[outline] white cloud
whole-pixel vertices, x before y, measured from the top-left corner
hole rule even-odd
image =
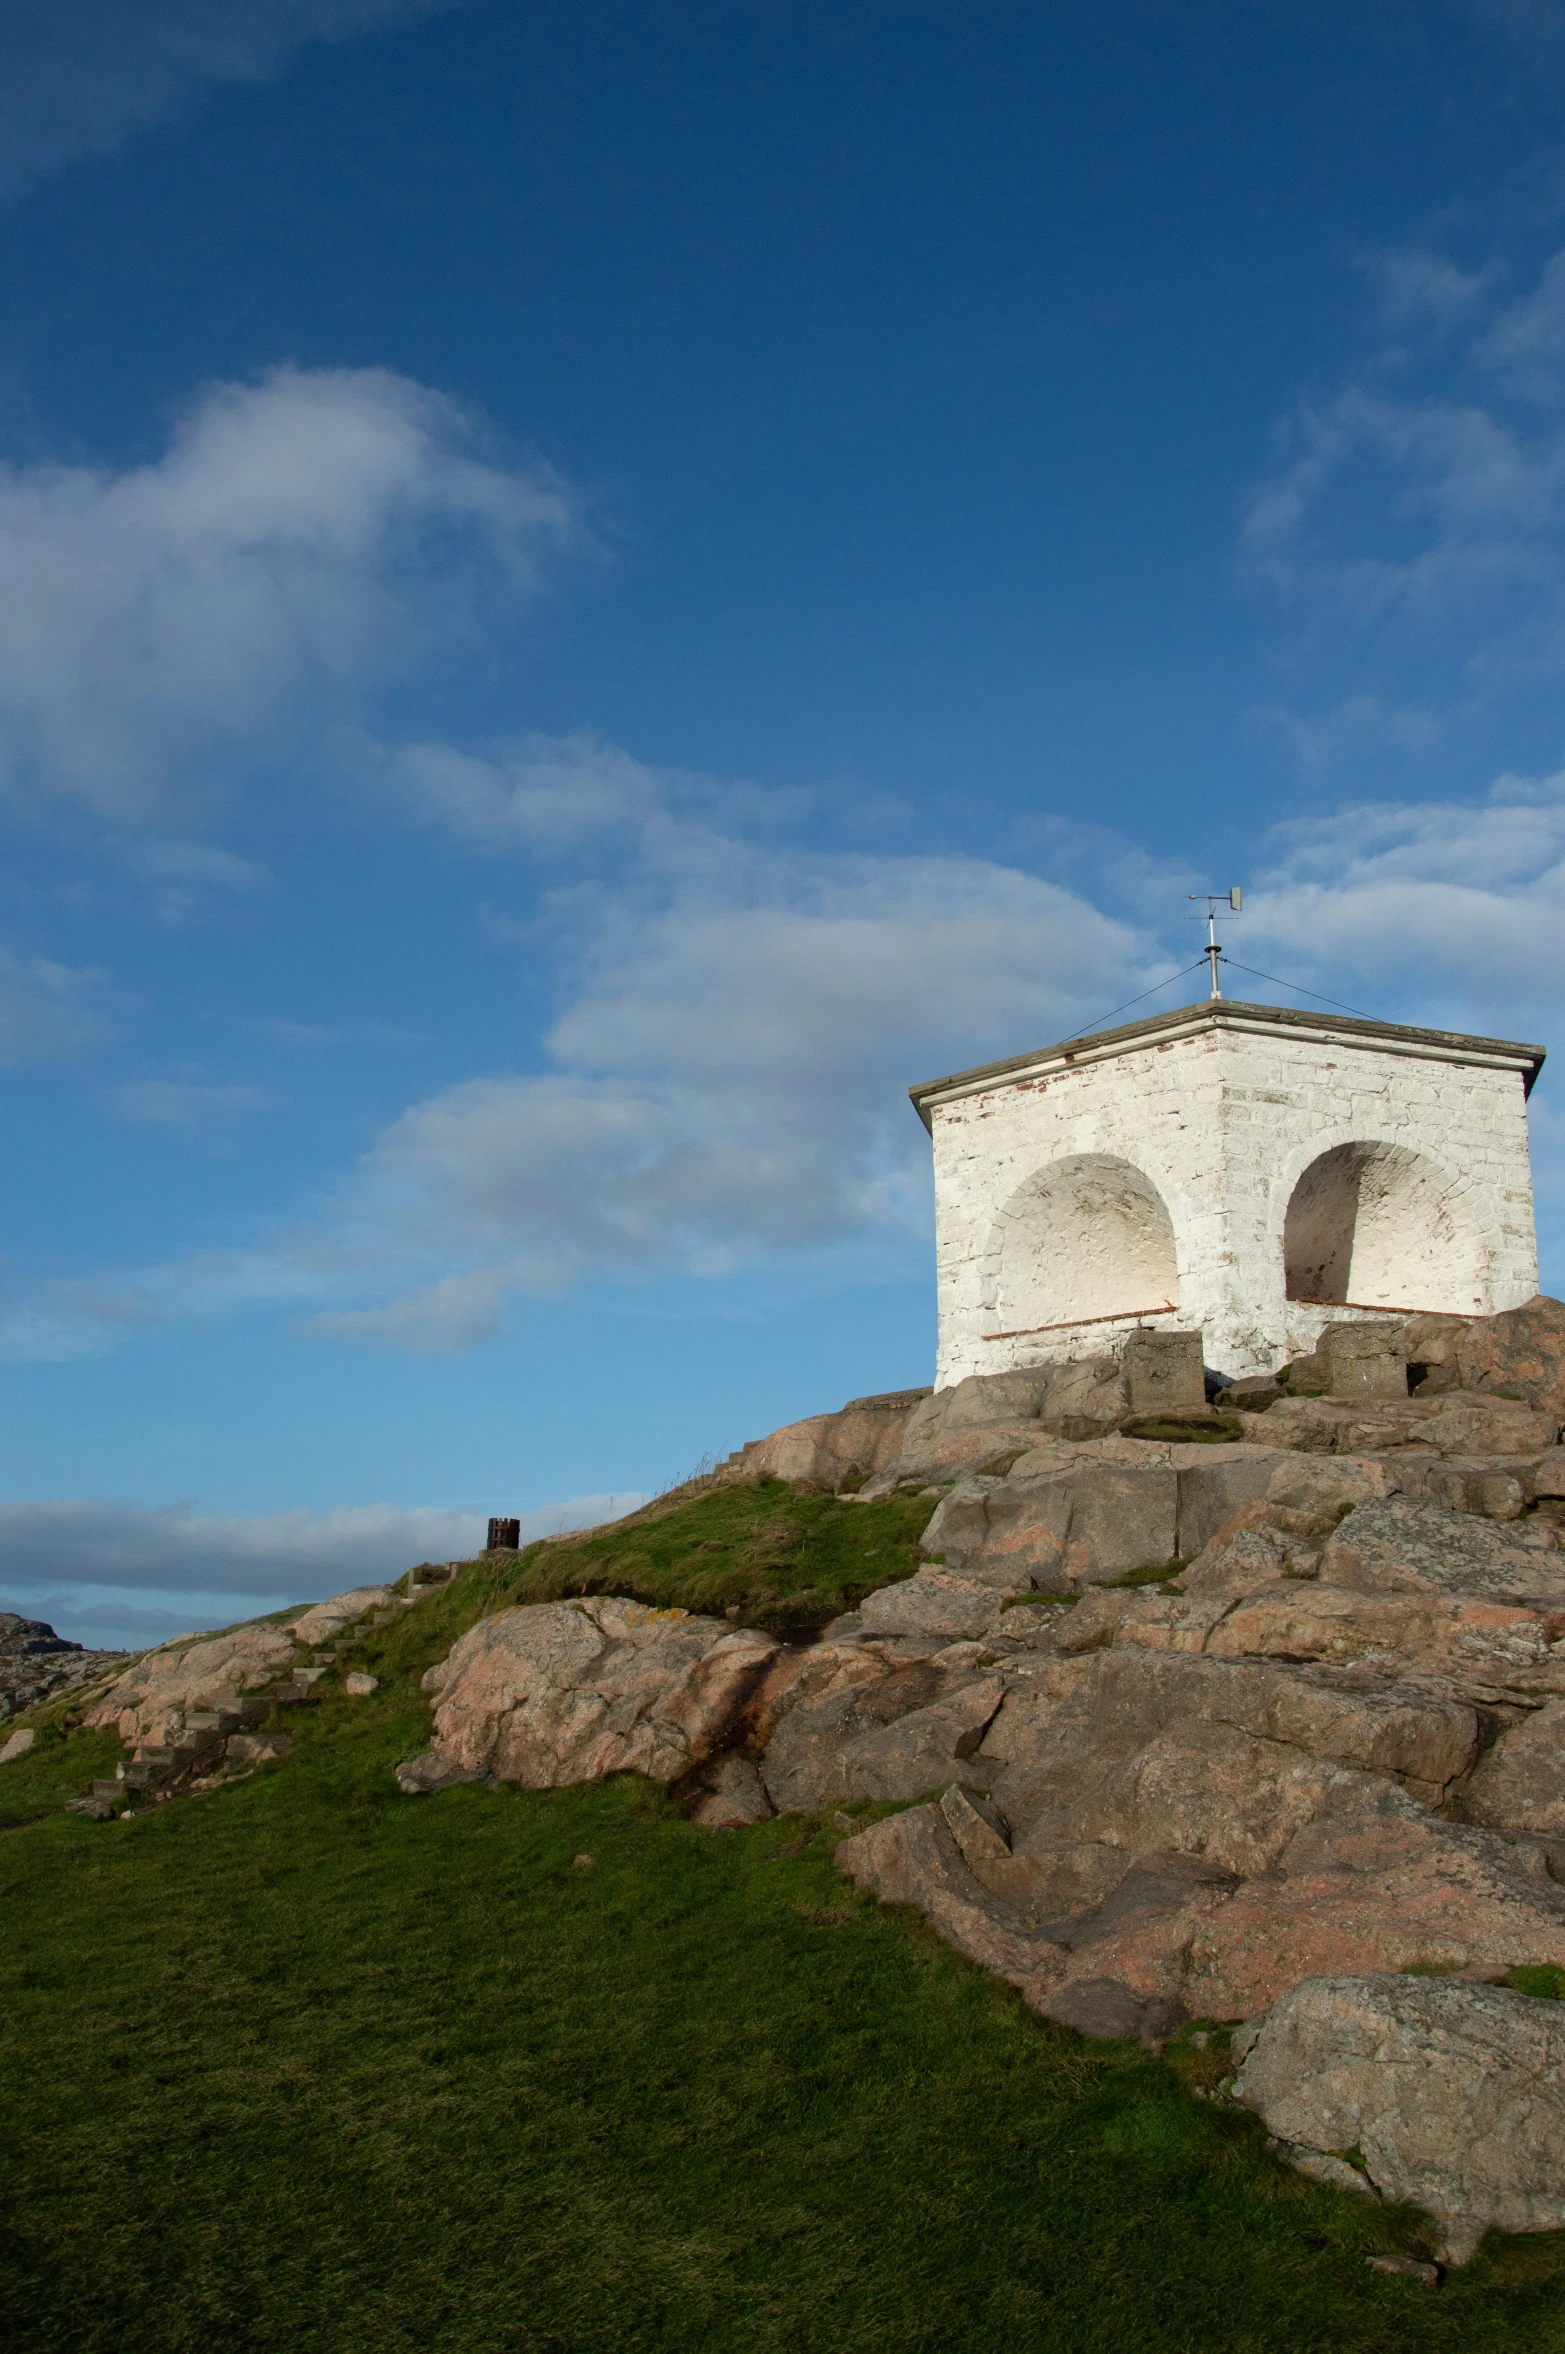
[[[133,843],[127,850],[131,871],[149,884],[153,910],[160,921],[172,926],[181,925],[209,912],[215,906],[256,900],[270,889],[273,878],[265,865],[214,846],[195,842],[175,840]]]
[[[133,0],[7,0],[0,36],[0,198],[77,158],[109,152],[137,134],[183,116],[220,84],[267,81],[279,74],[296,48],[313,40],[341,40],[377,26],[430,13],[451,0]]]
[[[1332,397],[1303,403],[1282,436],[1283,458],[1253,496],[1240,541],[1246,569],[1281,598],[1319,677],[1340,673],[1342,691],[1319,712],[1272,711],[1256,715],[1316,766],[1379,753],[1423,753],[1498,702],[1565,676],[1565,253],[1557,254],[1522,298],[1500,303],[1494,271],[1464,272],[1431,253],[1387,256],[1378,269],[1389,306],[1404,327],[1419,316],[1451,331],[1435,346],[1412,339],[1378,353]]]
[[[1387,249],[1367,257],[1366,268],[1380,295],[1388,321],[1395,326],[1432,325],[1438,329],[1448,328],[1470,317],[1491,286],[1497,273],[1492,267],[1471,271],[1463,270],[1442,255],[1417,248]]]
[[[0,1063],[9,1064],[52,1058],[92,1043],[104,1031],[103,976],[94,970],[72,969],[45,959],[25,959],[0,946]]]
[[[210,386],[187,413],[161,459],[119,472],[41,465],[0,470],[0,787],[28,800],[71,802],[123,823],[169,818],[208,799],[218,783],[282,755],[313,755],[330,729],[351,726],[370,687],[470,628],[497,597],[537,587],[540,563],[578,531],[569,494],[545,468],[504,465],[485,449],[474,423],[446,397],[384,370],[279,370],[254,384]],[[239,862],[183,844],[163,853],[167,888],[252,887]]]
[[[292,1302],[335,1337],[428,1351],[465,1348],[495,1328],[515,1291],[552,1292],[582,1279],[682,1272],[708,1277],[841,1247],[905,1249],[927,1226],[927,1149],[905,1094],[910,1081],[1073,1031],[1174,969],[1130,929],[1042,878],[978,859],[818,854],[760,846],[688,809],[742,810],[746,797],[710,780],[665,777],[594,741],[531,741],[521,754],[464,758],[506,830],[515,794],[544,796],[542,819],[530,803],[512,838],[569,833],[583,808],[626,867],[621,877],[562,892],[544,915],[575,984],[547,1042],[552,1069],[476,1075],[408,1107],[314,1217],[248,1249],[39,1290],[17,1299],[0,1326],[0,1352],[24,1356],[96,1354],[147,1322]],[[471,801],[465,795],[451,821],[467,831]]]
[[[248,1083],[223,1084],[173,1080],[125,1082],[108,1089],[107,1100],[114,1113],[128,1123],[191,1130],[220,1129],[248,1118],[266,1106],[265,1092]]]
[[[381,1280],[435,1248],[460,1264],[372,1306],[326,1311],[317,1328],[339,1336],[432,1349],[463,1347],[494,1328],[512,1290],[551,1291],[585,1277],[677,1270],[704,1277],[851,1243],[923,1234],[927,1223],[927,1152],[905,1096],[909,1082],[1031,1039],[1043,1044],[1112,1003],[1142,954],[1135,935],[1047,881],[979,861],[762,854],[695,829],[670,834],[659,895],[647,883],[594,896],[580,990],[548,1038],[556,1072],[472,1079],[411,1107],[382,1137],[342,1196],[341,1227],[381,1256]]]
[[[311,1049],[331,1049],[349,1047],[368,1047],[403,1050],[428,1044],[426,1034],[368,1018],[350,1018],[338,1021],[309,1023],[278,1017],[255,1017],[248,1025],[253,1034],[276,1044]]]
[[[915,1264],[928,1247],[928,1147],[905,1099],[908,1083],[1075,1032],[1176,971],[1149,941],[1048,880],[982,860],[787,852],[710,821],[745,805],[714,780],[667,779],[613,748],[574,739],[512,756],[463,755],[495,788],[502,832],[519,775],[549,777],[549,838],[570,832],[556,810],[586,809],[624,858],[623,874],[562,891],[543,916],[573,984],[546,1042],[551,1068],[475,1075],[408,1106],[307,1217],[257,1235],[253,1246],[19,1292],[0,1324],[0,1352],[19,1359],[100,1354],[147,1324],[292,1307],[335,1339],[428,1352],[463,1350],[498,1330],[515,1295],[668,1272],[703,1277],[851,1251],[854,1264]],[[1501,780],[1481,804],[1369,802],[1282,827],[1228,942],[1237,961],[1381,1016],[1535,1035],[1565,983],[1565,777]],[[1274,988],[1236,971],[1230,987],[1265,998]],[[1187,979],[1145,1009],[1194,993]],[[532,847],[538,831],[529,816],[513,837]],[[450,821],[469,830],[465,800]]]
[[[185,1504],[150,1507],[114,1502],[77,1500],[0,1503],[0,1608],[44,1618],[72,1639],[135,1647],[196,1627],[212,1626],[396,1577],[417,1562],[471,1557],[484,1543],[488,1512],[499,1505],[443,1508],[376,1505],[251,1516],[204,1515]],[[573,1498],[521,1512],[522,1541],[591,1526],[632,1509],[645,1500],[638,1492]]]
[[[479,842],[552,850],[575,847],[590,839],[623,833],[637,838],[668,809],[670,780],[587,732],[561,739],[534,733],[484,753],[435,742],[383,747],[366,737],[339,740],[339,752],[392,799],[460,835]]]
[[[1540,780],[1502,777],[1481,802],[1365,803],[1277,828],[1277,855],[1247,895],[1245,916],[1229,943],[1235,958],[1274,969],[1281,958],[1288,979],[1364,1006],[1377,1016],[1547,1038],[1565,983],[1565,777],[1564,773]]]

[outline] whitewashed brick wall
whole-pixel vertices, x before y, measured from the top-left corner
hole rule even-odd
[[[1283,1232],[1296,1186],[1319,1157],[1342,1146],[1364,1146],[1358,1238],[1347,1292],[1363,1305],[1494,1313],[1535,1293],[1537,1270],[1524,1091],[1520,1072],[1281,1032],[1261,1036],[1223,1025],[1035,1076],[1022,1074],[931,1107],[936,1199],[940,1387],[974,1374],[1116,1350],[1142,1310],[1162,1309],[1151,1329],[1204,1327],[1207,1362],[1235,1375],[1267,1369],[1312,1347],[1326,1323],[1354,1311],[1287,1300]],[[1317,1225],[1330,1232],[1338,1199],[1316,1174]]]

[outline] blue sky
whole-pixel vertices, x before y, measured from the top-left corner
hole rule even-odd
[[[490,1510],[544,1529],[589,1519],[796,1415],[928,1377],[934,1340],[926,1145],[906,1085],[1065,1034],[1173,975],[1195,954],[1186,893],[1245,884],[1234,955],[1374,1014],[1552,1040],[1565,942],[1565,18],[1553,4],[1016,6],[1009,0],[457,0],[13,0],[0,25],[0,1195],[0,1601],[97,1640],[147,1640],[465,1548]],[[1545,1287],[1565,1291],[1564,1145],[1547,1074],[1533,1105]]]

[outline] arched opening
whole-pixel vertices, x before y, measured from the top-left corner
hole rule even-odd
[[[1154,1184],[1132,1164],[1112,1156],[1089,1153],[1055,1163],[1036,1173],[1012,1198],[1001,1215],[994,1307],[1000,1331],[1030,1330],[1178,1306],[1178,1283],[1174,1234],[1169,1214]]]
[[[1486,1298],[1486,1252],[1457,1203],[1457,1182],[1428,1158],[1405,1147],[1382,1142],[1356,1142],[1338,1146],[1310,1163],[1297,1183],[1287,1211],[1284,1244],[1287,1297],[1293,1300],[1471,1313]]]

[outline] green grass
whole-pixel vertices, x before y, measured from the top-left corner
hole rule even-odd
[[[1244,1419],[1236,1412],[1204,1415],[1150,1415],[1125,1422],[1121,1427],[1122,1435],[1130,1438],[1167,1443],[1236,1443],[1247,1437]]]
[[[780,1481],[722,1483],[693,1493],[676,1492],[603,1529],[532,1545],[519,1555],[475,1563],[459,1585],[463,1608],[482,1583],[487,1609],[597,1593],[625,1594],[646,1602],[714,1615],[734,1610],[746,1624],[776,1629],[816,1627],[854,1606],[876,1587],[909,1576],[921,1565],[917,1542],[935,1507],[930,1498],[904,1494],[866,1505],[796,1492]]]
[[[0,1826],[8,1828],[34,1820],[71,1799],[83,1795],[94,1777],[110,1777],[124,1753],[116,1732],[93,1732],[70,1738],[52,1721],[39,1722],[39,1711],[27,1718],[37,1731],[34,1749],[0,1768]],[[12,1728],[0,1725],[0,1735]]]
[[[1366,2271],[1368,2250],[1428,2251],[1424,2220],[1313,2186],[1270,2160],[1259,2123],[1208,2094],[1229,2065],[1224,2031],[1180,2038],[1167,2064],[1038,2022],[1009,1990],[948,1951],[916,1917],[874,1904],[834,1869],[834,1820],[795,1816],[754,1831],[712,1834],[684,1822],[660,1790],[632,1778],[547,1794],[462,1787],[431,1800],[402,1798],[390,1769],[429,1738],[418,1674],[485,1600],[536,1569],[537,1558],[471,1574],[352,1648],[383,1689],[359,1703],[324,1678],[319,1708],[288,1711],[295,1753],[233,1784],[104,1825],[57,1813],[0,1837],[0,2331],[11,2354],[894,2354],[1514,2354],[1565,2354],[1565,2235],[1498,2243],[1438,2293]],[[109,1765],[112,1735],[77,1735],[0,1770],[7,1814],[52,1804]]]
[[[1514,1989],[1538,1999],[1565,2000],[1565,1970],[1557,1965],[1517,1966],[1507,1973],[1506,1983]]]

